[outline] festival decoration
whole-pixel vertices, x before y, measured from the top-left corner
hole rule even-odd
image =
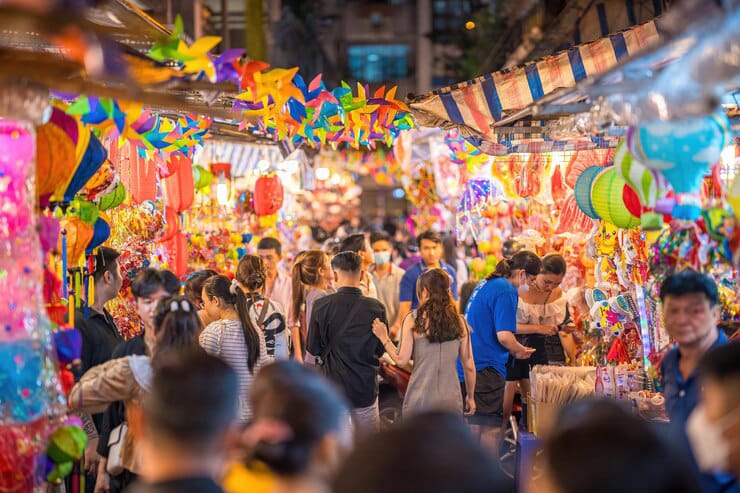
[[[581,173],[587,168],[595,166],[606,166],[611,160],[613,150],[609,149],[596,149],[592,150],[583,150],[574,152],[566,167],[565,174],[565,182],[571,189],[575,189],[576,182]]]
[[[282,206],[283,202],[283,188],[280,179],[275,172],[261,176],[256,180],[253,199],[255,212],[261,219],[262,225],[270,227],[274,225],[277,219],[276,215]]]
[[[532,153],[529,157],[528,161],[520,167],[516,167],[512,170],[515,177],[515,189],[518,196],[525,198],[538,196],[542,191],[542,176],[549,176],[550,167],[552,162],[550,154],[536,153]]]
[[[490,157],[479,149],[468,142],[460,133],[456,128],[446,133],[444,140],[449,149],[449,156],[453,163],[461,167],[466,168],[469,173],[472,173],[488,161]]]
[[[72,170],[75,164],[75,146],[68,134],[52,120],[37,128],[37,185],[37,193],[42,202],[48,202],[48,198],[54,191],[56,187]],[[63,113],[61,109],[55,108],[51,111]]]
[[[643,212],[639,210],[636,215],[634,207],[630,210],[631,214],[641,218],[641,226],[645,229],[652,230],[659,229],[662,225],[662,218],[660,214],[649,211],[655,207],[657,199],[663,196],[667,193],[669,185],[661,173],[655,170],[646,167],[634,159],[627,148],[626,144],[623,140],[617,147],[614,161],[615,167],[637,197],[640,204],[648,210]]]
[[[208,193],[210,186],[213,181],[214,177],[210,170],[208,170],[199,165],[193,166],[193,177],[194,185],[195,189],[203,193]]]
[[[592,188],[597,176],[605,169],[600,166],[592,166],[582,171],[575,182],[574,191],[575,201],[582,212],[592,219],[601,219],[594,207],[592,199]]]
[[[68,203],[72,201],[77,193],[97,171],[101,167],[107,156],[106,150],[96,136],[84,125],[78,121],[78,139],[76,143],[76,152],[75,165],[70,176],[66,180],[62,180],[55,189],[50,200],[54,202]]]
[[[631,154],[647,167],[662,172],[677,194],[694,193],[698,191],[704,175],[714,163],[718,161],[722,150],[728,141],[730,124],[723,110],[719,110],[713,114],[705,117],[695,117],[679,121],[657,122],[630,128],[627,135],[627,146]]]
[[[106,211],[117,207],[122,204],[125,200],[127,195],[126,190],[123,184],[119,182],[113,190],[113,191],[101,197],[99,201],[98,206],[101,211]]]
[[[565,199],[562,207],[556,228],[556,233],[586,233],[591,230],[593,226],[593,222],[578,206],[575,196],[571,193]]]
[[[194,183],[193,168],[190,160],[183,156],[173,156],[169,159],[178,161],[177,169],[170,176],[161,179],[164,190],[166,204],[176,212],[180,212],[184,211],[192,205],[194,198]]]
[[[639,219],[631,214],[625,206],[623,198],[623,191],[627,184],[614,167],[608,167],[603,170],[595,179],[592,186],[591,195],[591,202],[596,213],[602,219],[618,227],[627,229],[635,227],[639,225]]]
[[[106,218],[99,216],[96,220],[93,229],[93,235],[84,251],[88,255],[92,254],[94,249],[101,245],[110,237],[111,231],[111,227]]]
[[[97,202],[103,197],[115,191],[120,179],[116,170],[110,161],[106,159],[104,163],[83,187],[82,192],[87,200]]]
[[[93,238],[94,232],[94,227],[81,219],[79,215],[74,214],[64,217],[61,221],[61,235],[57,247],[58,251],[62,252],[63,256],[66,252],[66,260],[69,266],[76,266],[80,260],[87,246]]]

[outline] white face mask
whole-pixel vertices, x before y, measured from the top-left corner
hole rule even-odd
[[[375,265],[384,265],[389,263],[391,258],[391,252],[375,252],[373,256],[374,260]]]
[[[528,292],[530,287],[528,281],[527,283],[527,279],[526,272],[522,271],[524,275],[523,276],[523,280],[520,280],[520,283],[518,287],[518,291],[519,293],[523,293]]]
[[[733,415],[737,414],[737,409],[716,422],[709,422],[703,405],[699,405],[692,413],[687,422],[686,430],[692,450],[700,470],[707,472],[719,472],[728,470],[728,458],[731,446],[723,436],[724,431],[730,426]]]

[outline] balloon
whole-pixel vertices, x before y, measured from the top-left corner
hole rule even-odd
[[[38,196],[43,198],[52,194],[57,185],[71,175],[75,165],[75,145],[66,132],[52,121],[37,128],[37,170],[36,179]],[[52,111],[61,111],[56,107]]]
[[[593,206],[591,193],[592,185],[596,178],[605,168],[598,166],[593,166],[588,168],[587,168],[579,175],[574,187],[574,194],[577,205],[587,216],[593,219],[601,219]]]
[[[624,189],[627,185],[622,176],[618,173],[614,167],[607,167],[603,172],[598,175],[593,183],[591,196],[593,207],[597,213],[603,220],[620,228],[632,228],[639,225],[639,219],[631,214],[624,203],[623,196]]]
[[[698,191],[704,175],[715,162],[719,160],[722,151],[728,141],[730,124],[725,112],[720,110],[706,117],[694,117],[679,121],[657,122],[630,128],[627,135],[627,144],[630,152],[647,167],[661,172],[672,186],[676,193],[690,193]]]
[[[104,243],[110,236],[111,232],[109,223],[101,217],[98,217],[93,228],[93,236],[86,248],[86,254],[88,255],[92,254],[93,250]]]
[[[274,214],[278,212],[282,206],[283,202],[283,187],[277,174],[273,173],[258,178],[255,184],[254,199],[254,207],[255,211],[258,216],[266,216]]]
[[[32,421],[43,415],[48,395],[43,384],[43,368],[42,353],[38,347],[38,340],[25,339],[12,342],[0,342],[0,374],[2,378],[0,382],[0,401],[2,405],[3,417],[15,422],[27,423]]]
[[[670,185],[662,174],[645,166],[638,161],[630,154],[624,141],[621,141],[617,148],[614,161],[615,167],[627,183],[634,191],[637,195],[641,204],[646,207],[653,208],[657,199],[665,195]]]
[[[68,265],[73,266],[77,265],[91,239],[92,239],[94,230],[92,226],[81,219],[76,215],[64,216],[61,222],[62,233],[57,246],[58,251],[62,252],[62,245],[66,238],[67,257]]]
[[[105,211],[117,207],[125,201],[127,194],[126,190],[123,184],[119,182],[116,186],[112,192],[102,197],[101,198],[98,205],[101,211]]]

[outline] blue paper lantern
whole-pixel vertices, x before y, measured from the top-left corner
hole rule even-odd
[[[600,166],[592,166],[584,170],[577,178],[574,188],[574,195],[576,203],[583,213],[592,219],[601,219],[594,207],[591,193],[592,187],[598,175],[607,168]]]
[[[88,244],[85,251],[87,255],[92,254],[93,250],[104,243],[110,236],[111,232],[110,226],[102,217],[98,217],[94,225],[93,237]]]
[[[627,140],[629,151],[634,155],[647,167],[661,172],[672,186],[676,193],[693,193],[699,190],[703,177],[711,166],[719,160],[721,152],[728,142],[730,123],[723,110],[705,117],[698,117],[675,121],[648,123],[629,130]]]

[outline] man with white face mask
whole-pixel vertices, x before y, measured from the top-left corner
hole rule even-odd
[[[709,472],[725,472],[740,476],[740,343],[735,342],[714,349],[705,354],[699,364],[699,373],[702,381],[701,402],[693,412],[687,423],[687,433],[695,458],[701,470]]]
[[[395,335],[399,334],[401,322],[399,315],[400,297],[400,285],[405,271],[392,263],[391,253],[393,249],[388,235],[383,232],[375,232],[370,237],[370,242],[373,252],[374,263],[369,271],[378,293],[378,298],[385,307],[388,320],[391,325],[390,332]]]
[[[716,328],[719,320],[718,291],[715,282],[706,276],[692,271],[685,271],[668,276],[661,285],[660,293],[665,327],[672,339],[676,341],[677,347],[668,352],[662,362],[662,383],[665,395],[667,412],[676,438],[689,448],[686,433],[686,426],[690,416],[699,403],[700,383],[697,376],[697,368],[700,360],[710,350],[728,343],[726,336]],[[704,493],[740,493],[734,479],[726,475],[702,472],[699,477],[701,488]]]

